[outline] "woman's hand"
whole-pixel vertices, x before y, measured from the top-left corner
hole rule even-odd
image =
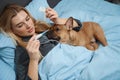
[[[46,14],[47,19],[48,18],[55,23],[57,23],[58,19],[58,15],[56,11],[54,9],[50,8],[46,8],[46,12],[45,10]]]
[[[28,50],[28,54],[30,58],[30,60],[28,70],[28,75],[31,79],[32,80],[38,80],[38,64],[40,60],[41,58],[42,60],[42,56],[39,50],[40,44],[39,40],[36,40],[35,37],[37,36],[34,35],[28,42],[27,47],[26,45],[27,52]]]
[[[39,54],[41,54],[39,50],[40,44],[39,40],[36,40],[34,35],[28,42],[27,47],[26,45],[26,49],[30,58],[30,60],[36,61],[40,62],[38,61],[43,57]]]

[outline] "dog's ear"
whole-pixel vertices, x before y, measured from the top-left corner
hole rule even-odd
[[[69,17],[65,24],[68,30],[71,30],[73,27],[73,17]]]

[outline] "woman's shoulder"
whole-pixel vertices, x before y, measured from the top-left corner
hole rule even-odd
[[[18,64],[23,64],[27,62],[28,64],[29,58],[29,57],[27,53],[27,50],[23,47],[18,45],[17,47],[16,45],[15,54],[15,63]]]

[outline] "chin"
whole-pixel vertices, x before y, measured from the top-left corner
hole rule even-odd
[[[26,36],[33,36],[35,34],[26,34]]]
[[[29,35],[34,35],[35,33],[36,32],[33,32],[29,33]]]

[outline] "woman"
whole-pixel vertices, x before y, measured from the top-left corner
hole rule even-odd
[[[0,16],[0,28],[1,32],[7,33],[14,41],[17,47],[16,48],[15,58],[16,70],[17,80],[26,80],[24,79],[30,80],[28,79],[36,80],[40,79],[38,73],[38,65],[40,61],[43,57],[44,56],[57,44],[53,42],[49,42],[47,37],[45,36],[44,36],[37,40],[36,38],[35,40],[36,34],[37,36],[39,32],[40,33],[46,30],[51,26],[49,25],[44,22],[35,20],[24,7],[19,6],[14,4],[13,4],[5,7],[5,8]],[[59,17],[58,16],[56,12],[52,9],[51,8],[47,8],[46,11],[46,17],[53,21],[54,23],[59,24],[64,24],[66,20],[66,19],[57,18]],[[76,22],[74,20],[74,26],[78,26]]]

